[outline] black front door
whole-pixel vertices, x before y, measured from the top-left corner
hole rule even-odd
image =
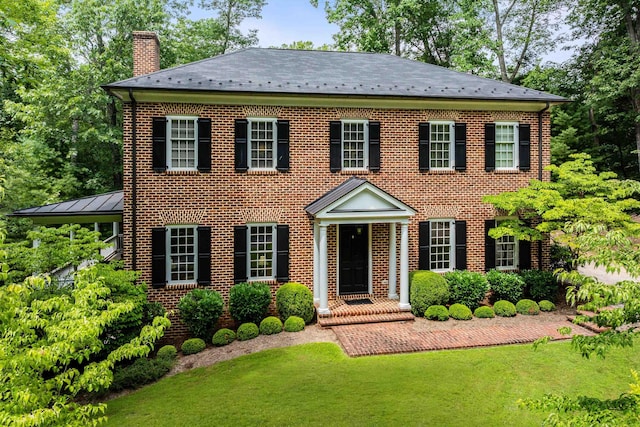
[[[368,293],[369,288],[368,283],[368,260],[369,256],[368,251],[369,243],[368,232],[369,228],[367,224],[353,225],[340,225],[339,234],[339,294],[360,293]]]

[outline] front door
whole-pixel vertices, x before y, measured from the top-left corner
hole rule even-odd
[[[362,293],[368,293],[369,289],[368,283],[369,271],[368,273],[369,257],[369,239],[368,232],[369,228],[367,224],[362,224],[356,225],[347,224],[340,225],[339,234],[339,294]]]

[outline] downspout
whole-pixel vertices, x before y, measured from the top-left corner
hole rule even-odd
[[[542,162],[543,156],[543,131],[542,133],[543,125],[543,113],[550,109],[550,104],[547,100],[545,107],[542,110],[538,111],[538,180],[541,181],[543,180],[543,166]],[[542,240],[538,240],[538,269],[542,270],[542,258],[543,244]]]
[[[131,100],[132,118],[132,191],[131,195],[132,199],[132,260],[132,270],[137,270],[137,103],[133,95],[133,90],[129,87],[129,96]]]

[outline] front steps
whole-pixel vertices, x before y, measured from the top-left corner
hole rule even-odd
[[[403,311],[398,306],[398,300],[384,299],[376,298],[368,294],[363,295],[353,295],[329,302],[330,315],[318,315],[317,323],[323,327],[328,327],[344,325],[406,321],[413,321],[416,317],[409,311]],[[361,299],[364,298],[369,298],[374,304],[352,305],[346,304],[344,300]]]

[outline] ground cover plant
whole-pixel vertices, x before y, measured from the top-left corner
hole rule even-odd
[[[526,345],[355,358],[347,358],[336,344],[319,343],[265,351],[163,379],[157,383],[108,402],[108,425],[123,426],[228,425],[232,419],[235,426],[319,425],[435,425],[459,426],[490,425],[539,426],[545,417],[544,413],[519,408],[517,401],[523,397],[541,398],[547,393],[579,394],[585,388],[599,398],[616,398],[630,381],[629,368],[640,370],[640,360],[633,349],[613,349],[604,360],[597,358],[585,360],[576,352],[571,352],[569,342],[548,344],[533,351],[531,345]]]

